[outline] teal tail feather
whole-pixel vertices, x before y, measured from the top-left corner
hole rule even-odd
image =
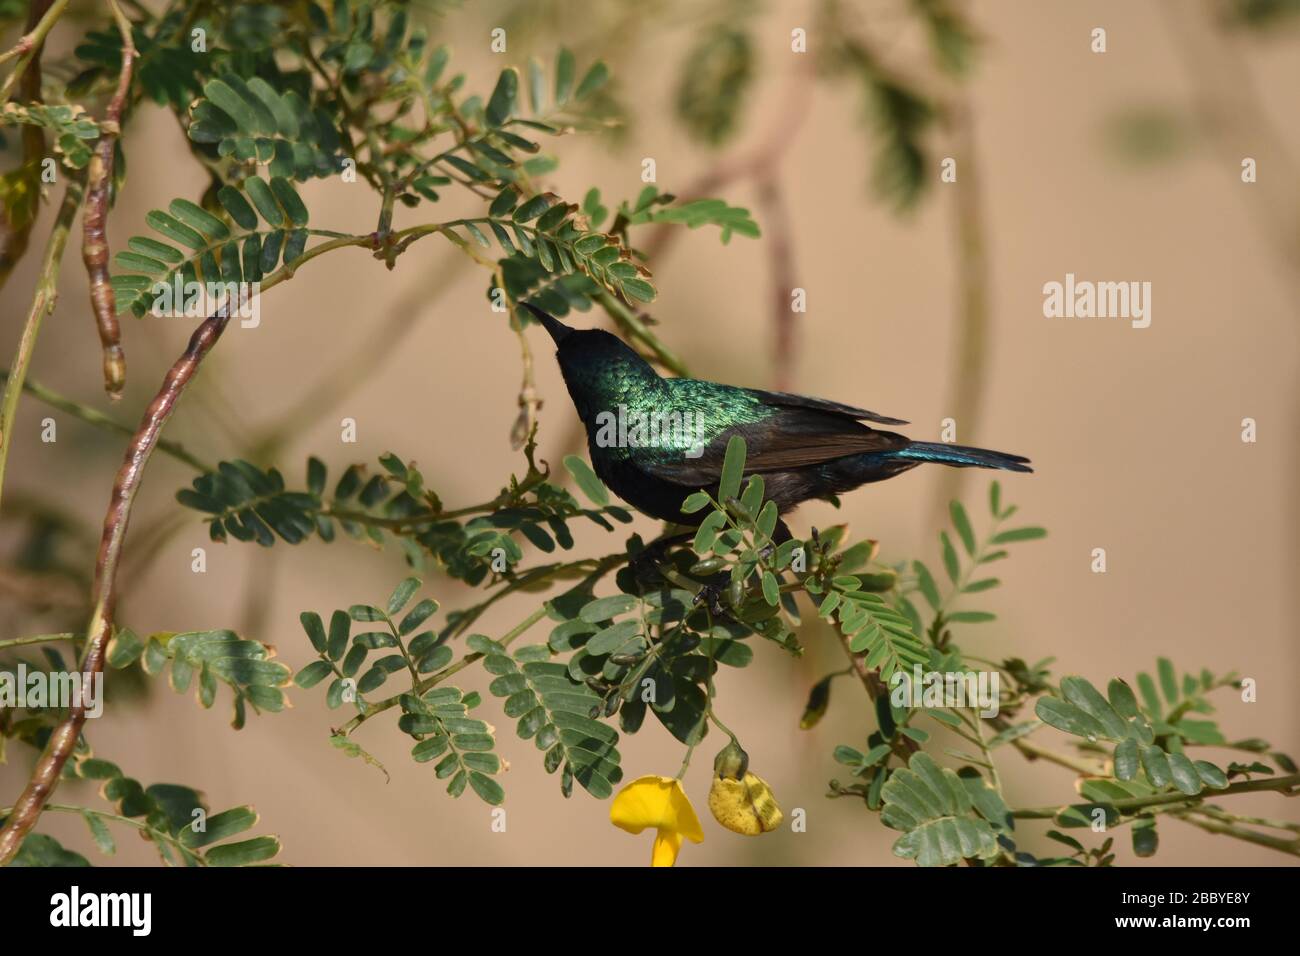
[[[890,453],[891,458],[940,463],[956,467],[984,467],[1019,472],[1033,472],[1028,459],[1020,456],[967,446],[939,443],[917,442],[905,448]]]

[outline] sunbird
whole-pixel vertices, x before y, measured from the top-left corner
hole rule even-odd
[[[680,509],[687,496],[699,490],[717,493],[728,441],[737,434],[746,442],[745,475],[762,474],[766,498],[775,502],[781,516],[810,499],[828,498],[899,474],[926,462],[1031,473],[1026,457],[967,446],[914,441],[900,434],[862,424],[904,425],[908,422],[840,403],[806,396],[738,387],[688,378],[665,378],[620,338],[601,329],[575,330],[531,303],[521,302],[553,338],[561,372],[576,410],[587,431],[590,458],[596,475],[623,500],[652,518],[689,526],[698,524],[705,512],[685,513]],[[790,537],[789,530],[781,520],[774,538],[778,543]]]

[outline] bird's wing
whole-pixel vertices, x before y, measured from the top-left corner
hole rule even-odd
[[[842,416],[856,420],[864,420],[889,425],[907,425],[907,421],[881,415],[871,411],[832,401],[794,394],[761,390],[747,389],[747,391],[765,405],[782,407],[807,409]]]
[[[716,434],[698,457],[666,461],[657,458],[637,461],[640,466],[660,478],[698,487],[714,484],[720,479],[727,446],[732,435],[744,437],[747,448],[745,474],[778,472],[814,465],[847,455],[905,447],[910,441],[899,434],[871,429],[857,420],[868,415],[861,410],[778,393],[754,392],[771,411],[759,420],[733,425]],[[776,401],[766,401],[767,396],[775,396]],[[873,420],[896,421],[878,418]]]

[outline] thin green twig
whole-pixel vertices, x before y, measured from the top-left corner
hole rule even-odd
[[[47,242],[41,269],[20,340],[6,381],[3,397],[0,401],[0,492],[2,492],[7,460],[13,443],[13,430],[19,400],[44,317],[53,311],[57,298],[57,277],[73,220],[83,198],[84,186],[81,178],[69,178],[62,203]]]

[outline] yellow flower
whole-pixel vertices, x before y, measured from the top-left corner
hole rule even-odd
[[[783,815],[768,784],[752,772],[746,772],[741,779],[715,775],[709,794],[709,807],[716,820],[726,828],[742,835],[759,835],[776,829],[782,821]]]
[[[613,825],[637,835],[647,828],[654,828],[656,832],[652,855],[652,866],[673,866],[684,838],[699,844],[703,839],[702,828],[693,808],[679,781],[672,778],[648,775],[629,783],[617,794],[611,805],[610,818]]]
[[[756,775],[748,771],[748,755],[734,738],[715,758],[713,782],[709,794],[709,807],[716,820],[724,827],[742,835],[757,835],[774,830],[780,825],[783,815],[768,784]]]

